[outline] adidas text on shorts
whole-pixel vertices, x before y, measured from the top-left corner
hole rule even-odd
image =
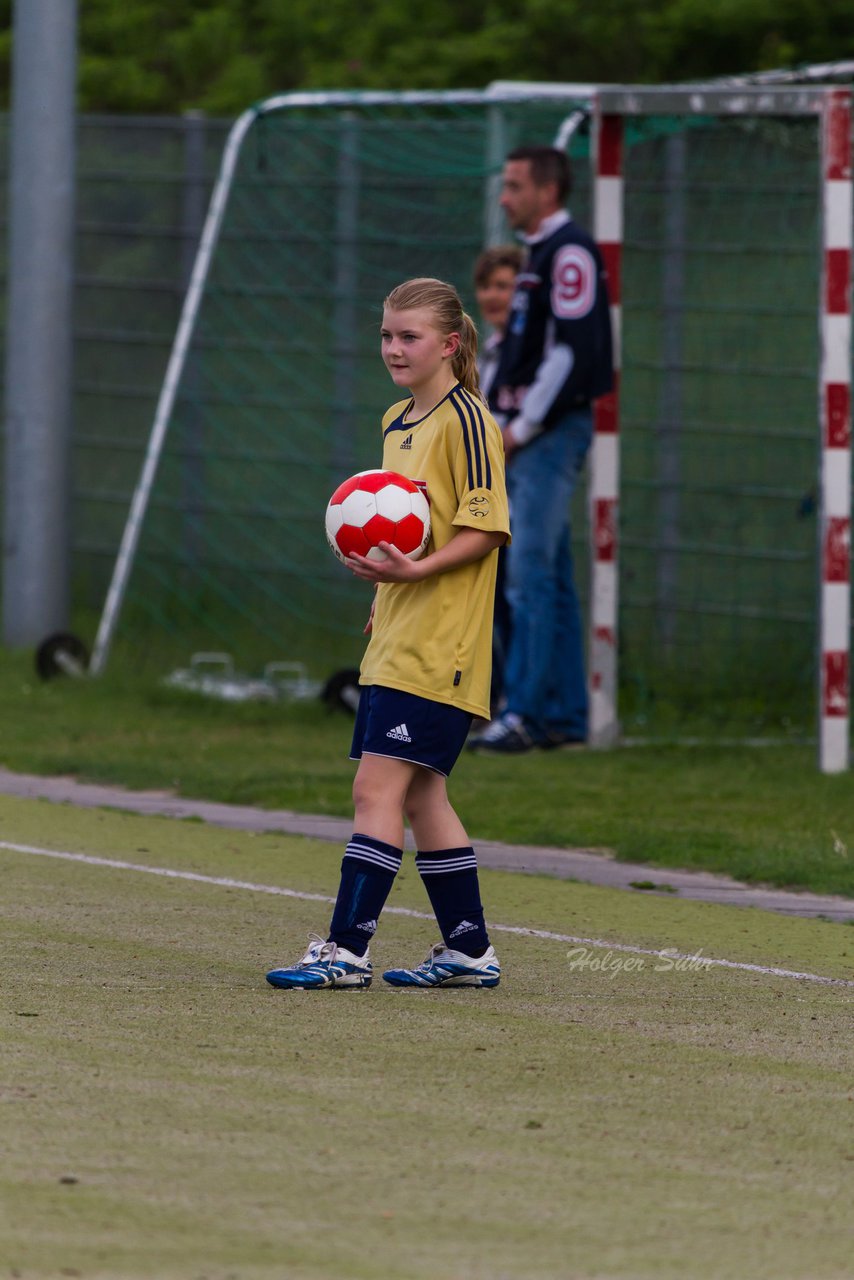
[[[362,688],[350,755],[350,759],[361,759],[362,753],[403,759],[430,769],[448,777],[465,743],[473,718],[471,714],[456,707],[427,699],[418,695],[374,684]]]

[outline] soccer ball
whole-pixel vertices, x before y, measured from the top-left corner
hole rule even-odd
[[[361,472],[344,481],[334,492],[327,507],[325,521],[327,540],[335,555],[343,562],[353,552],[374,560],[387,559],[377,546],[380,541],[388,542],[415,561],[423,554],[430,536],[430,517],[427,497],[415,482],[393,471],[379,469]]]

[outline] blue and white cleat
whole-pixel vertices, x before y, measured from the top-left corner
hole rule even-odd
[[[493,947],[489,946],[483,957],[474,958],[455,950],[449,949],[443,942],[434,945],[424,962],[415,969],[394,969],[384,972],[383,979],[392,986],[425,988],[458,986],[485,987],[496,987],[500,980],[500,965]]]
[[[294,967],[270,970],[265,977],[273,987],[282,989],[367,988],[371,985],[373,972],[367,951],[364,956],[358,956],[332,942],[326,941],[317,935],[310,934],[308,951]]]

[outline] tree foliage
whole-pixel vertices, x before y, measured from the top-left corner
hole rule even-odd
[[[161,0],[80,0],[79,98],[82,111],[173,112],[194,108],[227,115],[270,93],[303,88],[434,88],[481,87],[496,79],[630,83],[674,82],[854,56],[854,9],[849,0],[663,0],[653,5],[647,0],[435,0],[416,9],[388,0]],[[0,76],[7,99],[13,0],[0,0]]]

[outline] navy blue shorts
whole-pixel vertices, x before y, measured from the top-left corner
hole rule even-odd
[[[458,708],[406,692],[382,686],[363,686],[361,693],[349,758],[359,760],[364,753],[401,759],[426,767],[448,777],[465,743],[473,718],[471,714]]]

